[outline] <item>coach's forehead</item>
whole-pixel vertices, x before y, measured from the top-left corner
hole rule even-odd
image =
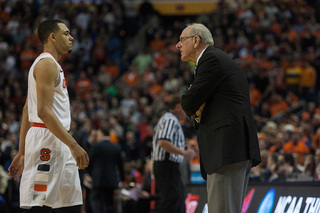
[[[189,36],[190,32],[192,28],[192,26],[189,26],[185,28],[181,34],[181,36]]]

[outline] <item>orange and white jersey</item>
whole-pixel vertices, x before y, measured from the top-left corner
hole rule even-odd
[[[50,58],[56,62],[58,75],[54,85],[54,93],[53,98],[52,109],[64,127],[68,131],[70,128],[71,119],[70,110],[70,105],[66,82],[62,68],[56,60],[50,53],[44,52],[37,57],[33,63],[29,71],[28,80],[28,112],[29,122],[34,123],[44,123],[38,116],[37,109],[37,100],[36,81],[34,77],[34,67],[41,59],[46,58]],[[42,71],[45,72],[45,70]]]

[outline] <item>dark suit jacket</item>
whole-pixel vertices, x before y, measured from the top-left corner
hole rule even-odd
[[[182,106],[187,115],[192,116],[199,108],[203,103],[207,103],[201,115],[201,121],[198,127],[197,136],[200,152],[200,156],[201,172],[204,179],[206,179],[206,174],[213,172],[222,166],[246,160],[252,160],[253,166],[257,165],[261,160],[257,136],[250,104],[248,84],[245,74],[240,69],[235,62],[224,52],[216,48],[209,46],[204,52],[201,58],[199,59],[195,76],[192,86],[182,97]]]
[[[107,140],[102,141],[102,142],[92,145],[89,156],[90,162],[88,167],[88,171],[92,179],[93,188],[105,187],[118,188],[119,178],[123,181],[124,179],[124,171],[123,162],[121,156],[121,150],[119,145],[114,144]]]

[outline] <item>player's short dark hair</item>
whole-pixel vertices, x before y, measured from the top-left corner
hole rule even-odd
[[[168,102],[168,106],[170,110],[172,110],[177,106],[175,105],[181,104],[181,95],[177,94],[174,95],[173,94]]]
[[[63,23],[63,22],[59,20],[55,20],[49,19],[50,20],[46,20],[41,23],[40,24],[38,28],[38,36],[43,45],[44,44],[46,43],[48,38],[50,34],[50,33],[54,32],[55,33],[60,30],[59,23]]]

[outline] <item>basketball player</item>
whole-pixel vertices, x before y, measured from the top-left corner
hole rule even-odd
[[[39,25],[38,32],[38,36],[44,46],[44,50],[36,59],[29,70],[28,83],[28,94],[26,103],[23,109],[20,135],[19,150],[12,163],[9,168],[9,177],[16,179],[22,174],[20,186],[20,207],[27,209],[26,212],[60,212],[81,213],[82,197],[78,169],[83,169],[88,166],[89,160],[87,153],[78,144],[75,140],[68,132],[70,125],[71,118],[70,113],[70,106],[67,88],[63,70],[58,62],[62,55],[71,51],[74,38],[71,36],[70,31],[64,23],[58,20],[46,20]]]

